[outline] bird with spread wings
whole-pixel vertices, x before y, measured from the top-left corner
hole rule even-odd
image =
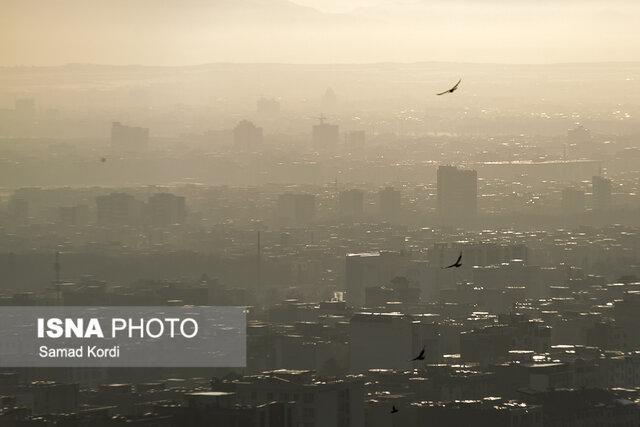
[[[425,359],[425,349],[424,346],[418,356],[410,360],[411,362],[416,361],[421,361]]]
[[[461,264],[462,258],[462,252],[461,252],[455,263],[445,267],[441,267],[444,269],[454,268],[458,268],[462,266],[462,262]]]
[[[459,81],[451,88],[447,90],[437,94],[438,96],[443,95],[448,93],[452,93],[456,91],[462,80],[463,79],[459,79]]]

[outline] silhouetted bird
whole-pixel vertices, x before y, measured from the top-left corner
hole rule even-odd
[[[389,412],[392,414],[399,412],[397,408],[396,409],[395,405],[393,405],[392,410]]]
[[[425,359],[425,348],[423,348],[419,354],[418,356],[413,359],[410,360],[412,361],[420,361]]]
[[[443,268],[445,269],[452,268],[458,268],[462,266],[461,259],[462,261],[462,251],[455,263]]]
[[[102,157],[101,160],[102,163],[106,162],[108,160],[104,157]]]
[[[443,95],[448,93],[452,93],[457,90],[460,83],[461,83],[461,78],[453,87],[443,92],[437,94],[438,96]]]

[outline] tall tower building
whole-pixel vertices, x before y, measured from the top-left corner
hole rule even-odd
[[[454,166],[439,166],[437,173],[437,212],[440,220],[446,223],[451,223],[468,220],[472,220],[477,214],[477,172],[474,170],[468,170],[460,169]]]
[[[185,197],[179,196],[169,193],[157,193],[149,197],[148,203],[149,219],[152,225],[159,226],[167,226],[177,224],[183,224],[186,219]]]
[[[319,150],[335,147],[339,141],[339,126],[325,123],[326,118],[323,116],[319,117],[320,123],[313,126],[312,133],[312,139],[313,147]]]
[[[400,213],[401,207],[401,191],[396,190],[392,187],[388,187],[378,192],[380,211],[381,216],[386,220],[393,220],[398,218]]]
[[[592,176],[592,190],[593,210],[596,212],[605,212],[610,210],[612,202],[612,180],[600,176]]]
[[[364,193],[362,190],[354,189],[346,190],[339,193],[338,210],[339,215],[347,217],[357,217],[362,216],[364,209]]]
[[[258,149],[262,145],[263,139],[263,131],[262,127],[258,127],[248,120],[241,120],[236,126],[233,131],[234,146],[237,150],[244,151],[250,151]]]
[[[112,194],[100,196],[96,198],[97,210],[97,219],[99,224],[104,225],[129,225],[137,223],[140,218],[142,204],[129,194],[123,193],[110,193]]]

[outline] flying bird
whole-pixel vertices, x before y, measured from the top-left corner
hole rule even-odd
[[[444,269],[454,268],[458,268],[462,266],[461,259],[462,261],[462,251],[455,263],[443,268]]]
[[[395,405],[393,405],[392,410],[389,412],[392,414],[399,412]]]
[[[418,356],[413,359],[410,360],[412,361],[420,361],[425,359],[425,349],[424,346]]]
[[[460,80],[451,88],[443,92],[437,94],[438,96],[443,95],[448,93],[452,93],[456,91],[458,88],[459,84],[460,84],[462,79],[458,79]]]
[[[106,157],[101,157],[101,159],[100,159],[102,163],[106,162],[107,161]]]

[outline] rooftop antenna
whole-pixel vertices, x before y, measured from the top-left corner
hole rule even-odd
[[[56,298],[59,305],[61,301],[61,286],[60,274],[61,268],[60,259],[60,255],[59,251],[56,251],[54,261],[54,266],[53,264],[55,275],[54,288],[56,292]]]
[[[56,251],[55,256],[54,264],[55,278],[55,283],[58,284],[60,283],[60,273],[61,267],[59,259],[59,251]]]
[[[257,232],[257,287],[260,288],[261,286],[261,233],[259,229]]]

